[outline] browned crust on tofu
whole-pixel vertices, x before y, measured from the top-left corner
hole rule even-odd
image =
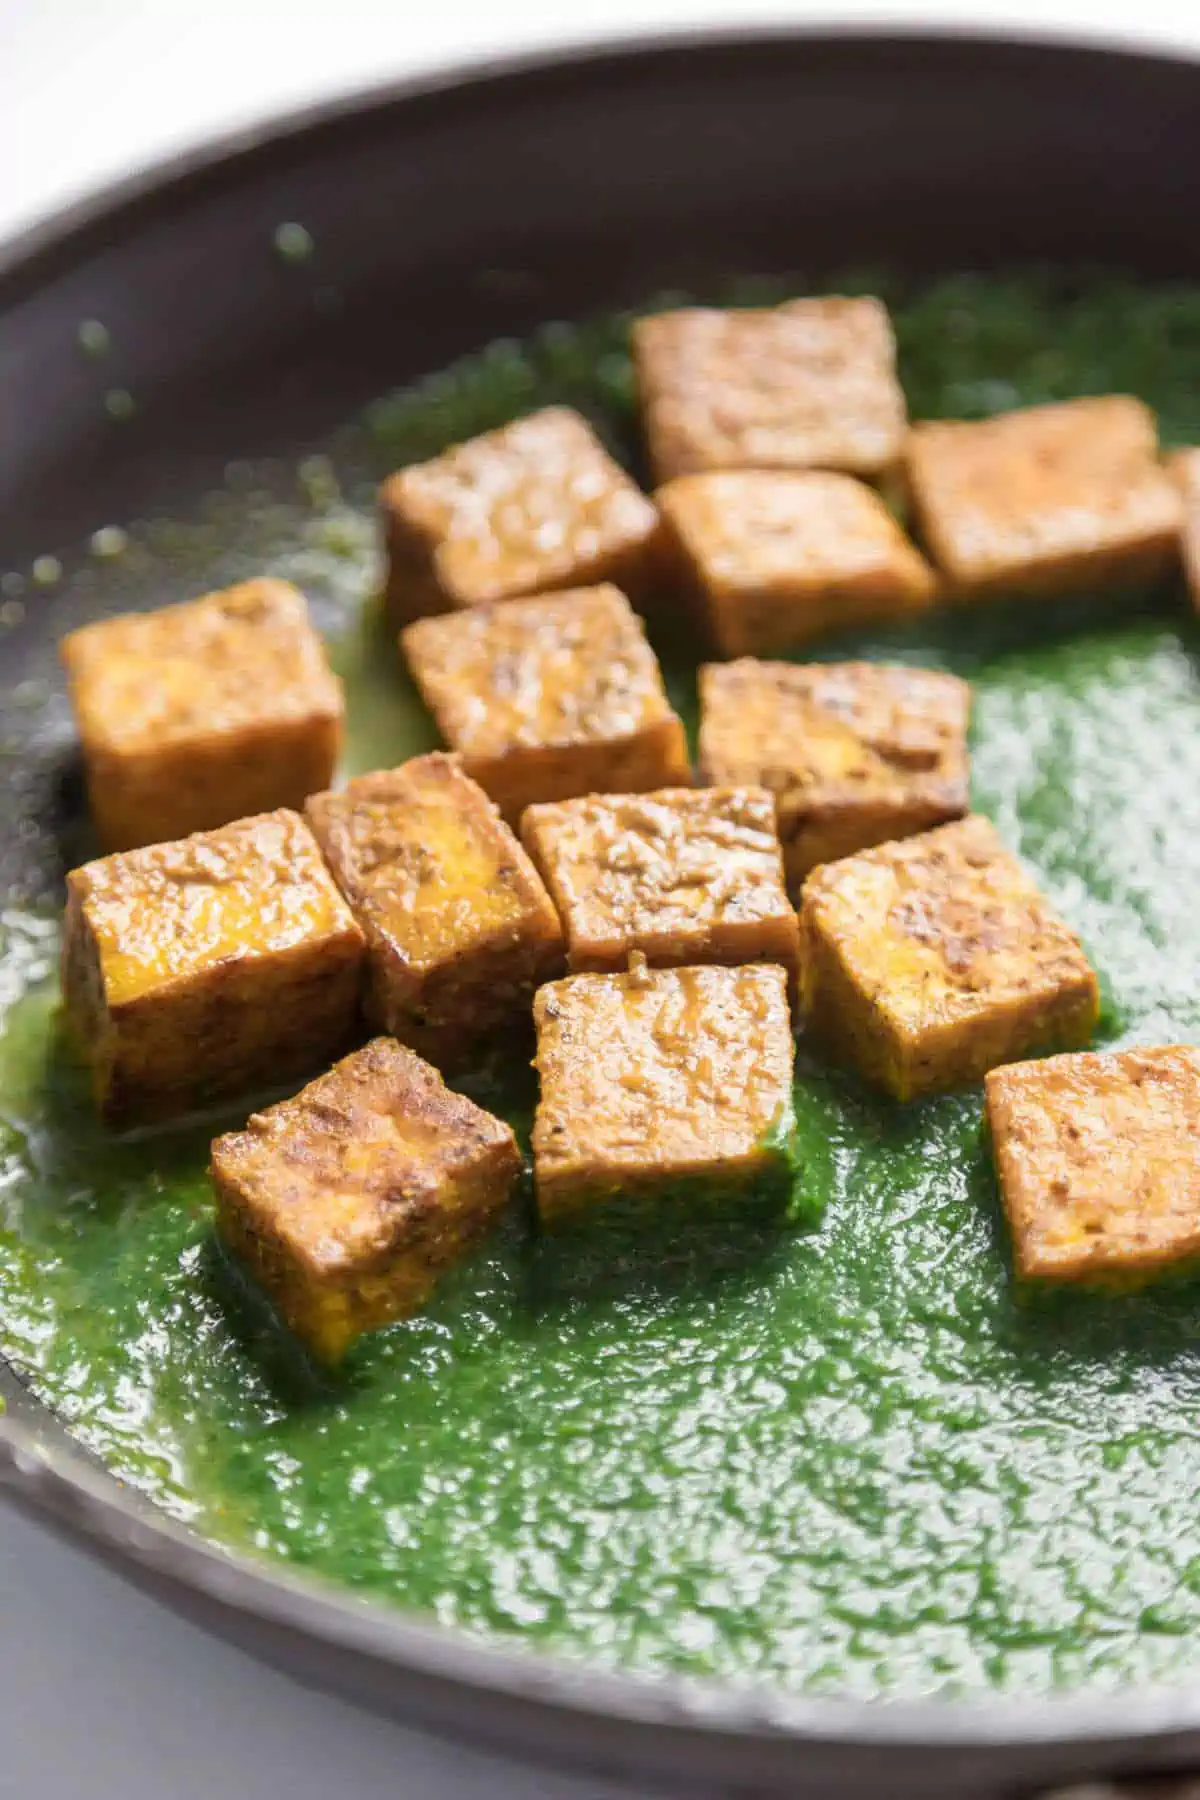
[[[395,628],[427,614],[609,580],[640,593],[654,577],[659,521],[655,507],[611,457],[587,422],[570,408],[550,407],[452,448],[433,460],[401,470],[383,484],[380,501],[388,569],[386,603]]]
[[[768,1164],[764,1138],[790,1109],[794,1052],[784,969],[759,965],[735,969],[706,967],[575,976],[540,989],[535,1003],[541,1095],[532,1132],[539,1214],[548,1224],[613,1194],[662,1191],[678,1181],[700,1177],[724,1183],[751,1182]]]
[[[986,1078],[987,1109],[1001,1194],[1012,1233],[1015,1267],[1025,1279],[1071,1281],[1098,1277],[1144,1279],[1200,1256],[1200,1050],[1178,1046],[1062,1056],[995,1069]]]
[[[947,598],[971,599],[999,592],[1038,594],[1151,580],[1166,572],[1177,554],[1181,519],[1181,498],[1157,460],[1157,428],[1151,411],[1131,396],[1104,396],[1018,410],[979,422],[938,421],[915,425],[906,443],[906,475],[920,534],[946,581]]]
[[[786,894],[772,796],[762,788],[667,789],[644,795],[604,795],[527,808],[522,821],[522,838],[548,886],[567,934],[568,964],[573,971],[624,971],[633,952],[641,952],[650,965],[775,963],[797,972],[799,926]]]
[[[970,686],[953,675],[899,665],[856,663],[804,665],[744,660],[700,668],[700,779],[717,784],[757,783],[774,793],[789,889],[796,895],[812,868],[887,841],[925,831],[966,814],[969,796],[967,734]]]
[[[563,943],[557,913],[529,858],[482,789],[463,772],[456,758],[437,752],[351,781],[344,790],[311,797],[307,816],[338,883],[368,939],[368,1011],[378,1025],[440,1064],[457,1063],[503,1026],[527,1021],[535,987],[562,971]]]
[[[818,868],[804,884],[801,907],[802,971],[810,1031],[831,1053],[900,1100],[978,1082],[989,1069],[1033,1051],[1081,1047],[1090,1040],[1099,1011],[1098,983],[1075,934],[1051,909],[1026,871],[1006,850],[987,819],[973,817]]]
[[[91,1073],[97,1107],[108,1122],[123,1125],[177,1116],[213,1102],[303,1074],[347,1047],[357,1020],[364,937],[338,892],[302,819],[281,810],[180,841],[124,852],[85,865],[68,875],[62,967],[67,1030]]]
[[[680,583],[703,610],[712,641],[724,657],[780,650],[844,629],[901,618],[926,609],[935,598],[936,578],[873,489],[847,475],[823,472],[779,472],[739,470],[681,476],[657,492],[664,524],[666,554],[673,558]]]
[[[406,1048],[381,1037],[341,1061],[291,1099],[251,1117],[245,1129],[217,1138],[212,1147],[211,1174],[221,1235],[268,1294],[296,1335],[324,1360],[337,1360],[357,1335],[417,1310],[430,1295],[442,1271],[466,1257],[488,1232],[522,1166],[511,1128],[445,1086],[437,1072]]]
[[[1166,460],[1165,467],[1183,499],[1183,516],[1180,544],[1184,572],[1192,604],[1200,611],[1200,448],[1185,448],[1172,453]]]
[[[898,462],[906,423],[905,400],[896,375],[894,338],[887,309],[878,299],[827,297],[796,300],[771,309],[731,310],[688,308],[641,318],[632,329],[632,349],[652,466],[660,483],[686,473],[733,468],[788,469],[829,468],[876,476]]]
[[[667,700],[660,670],[642,625],[623,594],[606,584],[553,596],[520,600],[413,623],[400,635],[404,655],[445,742],[461,756],[464,770],[488,792],[509,822],[517,822],[525,806],[600,791],[640,792],[691,781],[684,727]]]
[[[283,581],[258,579],[150,613],[122,615],[86,626],[62,639],[60,650],[80,734],[92,818],[103,848],[117,850],[174,839],[277,807],[299,808],[308,794],[329,784],[342,742],[344,699],[300,592]]]

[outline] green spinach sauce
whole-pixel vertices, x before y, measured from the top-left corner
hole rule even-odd
[[[4,916],[0,971],[0,1347],[93,1448],[166,1507],[211,1534],[482,1634],[508,1633],[617,1666],[772,1679],[794,1688],[856,1694],[1030,1688],[1180,1675],[1200,1648],[1200,1302],[1189,1289],[1017,1303],[974,1092],[898,1110],[801,1056],[795,1101],[805,1181],[828,1201],[821,1228],[770,1242],[752,1259],[672,1284],[643,1281],[599,1295],[531,1283],[523,1211],[422,1317],[383,1332],[356,1352],[344,1380],[318,1382],[213,1256],[205,1165],[210,1126],[121,1143],[104,1140],[55,1044],[54,920],[18,907]],[[1105,1042],[1197,1041],[1200,1026],[1200,633],[1179,592],[959,612],[894,635],[823,645],[822,654],[894,655],[956,669],[975,682],[974,795],[1082,932],[1106,984]],[[315,599],[350,687],[353,768],[384,765],[433,741],[364,600],[373,578],[370,487],[382,470],[554,398],[584,406],[628,456],[633,405],[620,319],[492,348],[373,411],[297,471],[240,468],[194,519],[133,526],[123,553],[84,573],[105,604],[154,605],[264,566],[299,581]],[[1134,391],[1157,407],[1168,441],[1200,440],[1200,291],[1030,278],[946,281],[917,296],[892,295],[913,414],[965,416],[1080,392]],[[474,1091],[527,1126],[532,1080],[515,1050]],[[693,672],[664,645],[674,696],[694,716]]]

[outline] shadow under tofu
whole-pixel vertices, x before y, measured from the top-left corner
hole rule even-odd
[[[340,1404],[362,1383],[352,1357],[335,1368],[319,1363],[292,1333],[265,1294],[227,1251],[215,1227],[204,1240],[196,1270],[197,1279],[209,1298],[220,1308],[231,1337],[250,1361],[276,1402],[290,1410]]]
[[[792,1216],[782,1202],[765,1205],[746,1195],[696,1201],[685,1189],[660,1199],[617,1196],[593,1203],[568,1225],[547,1231],[537,1220],[531,1193],[528,1199],[532,1230],[524,1274],[524,1303],[538,1318],[593,1303],[601,1307],[621,1298],[661,1299],[694,1291],[709,1294],[718,1286],[760,1279],[808,1222]]]

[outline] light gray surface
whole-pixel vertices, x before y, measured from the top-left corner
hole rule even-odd
[[[275,1800],[509,1800],[643,1800],[627,1788],[498,1763],[495,1759],[395,1725],[298,1686],[184,1621],[48,1531],[0,1504],[0,1797],[4,1800]]]

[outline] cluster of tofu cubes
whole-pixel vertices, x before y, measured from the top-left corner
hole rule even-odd
[[[166,609],[89,625],[62,644],[97,833],[107,854],[70,874],[63,958],[65,1016],[105,1118],[120,1127],[173,1118],[326,1068],[311,1084],[212,1145],[220,1231],[313,1351],[335,1360],[360,1332],[412,1311],[491,1228],[523,1166],[511,1129],[444,1083],[534,1021],[541,1088],[532,1141],[538,1211],[547,1228],[577,1220],[618,1194],[654,1197],[687,1181],[748,1194],[788,1160],[795,1023],[834,1058],[901,1101],[983,1080],[1021,1272],[1062,1277],[1173,1261],[1200,1248],[1199,1164],[1200,1054],[1184,1048],[1026,1059],[1086,1047],[1098,1019],[1098,983],[1079,942],[969,802],[968,687],[952,675],[894,664],[763,661],[832,629],[906,617],[936,602],[1152,577],[1178,559],[1200,580],[1200,452],[1162,464],[1147,410],[1123,396],[1081,400],[980,422],[908,425],[887,312],[875,299],[819,299],[746,313],[690,309],[639,320],[632,343],[656,493],[643,494],[577,413],[552,407],[395,474],[381,490],[388,617],[447,749],[334,786],[344,696],[296,590],[265,578]],[[635,605],[657,604],[672,594],[723,659],[701,667],[697,770]],[[902,482],[923,548],[908,538],[879,491]]]

